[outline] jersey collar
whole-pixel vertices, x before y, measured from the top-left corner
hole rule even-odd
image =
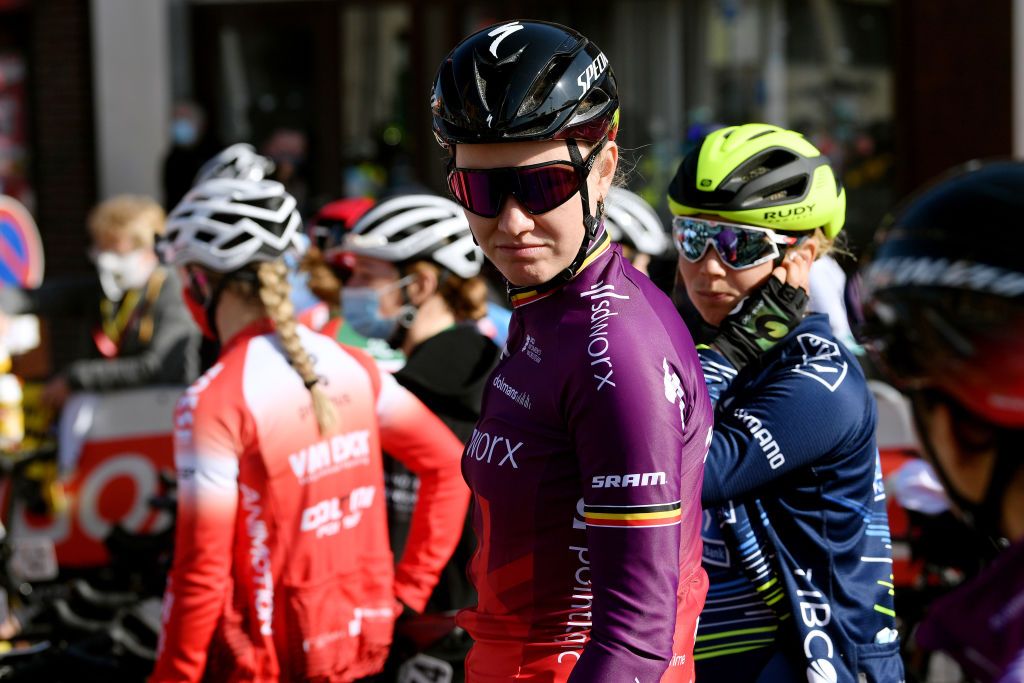
[[[222,356],[232,348],[254,337],[274,332],[276,329],[272,320],[268,317],[253,322],[243,328],[223,344],[220,355]]]
[[[508,293],[513,309],[541,300],[550,296],[566,284],[566,281],[544,283],[540,285],[521,287],[508,286]],[[601,256],[610,249],[611,241],[608,231],[604,230],[588,251],[584,259],[573,274],[571,279],[576,277]]]

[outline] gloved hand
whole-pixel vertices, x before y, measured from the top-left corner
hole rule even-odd
[[[749,295],[739,310],[724,319],[712,344],[738,371],[762,354],[772,348],[798,325],[804,316],[809,298],[803,288],[791,286],[773,274],[764,285]]]

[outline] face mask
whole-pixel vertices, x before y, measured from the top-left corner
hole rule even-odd
[[[195,144],[198,137],[198,130],[196,126],[192,121],[182,118],[173,120],[171,130],[174,143],[178,146],[183,146],[187,147]]]
[[[403,287],[415,280],[413,276],[408,276],[380,290],[369,287],[345,287],[342,291],[341,303],[345,320],[360,334],[366,337],[386,340],[392,337],[400,325],[407,327],[415,316],[416,308],[410,305],[403,306],[397,315],[390,317],[381,317],[379,304],[380,296],[396,288]]]
[[[148,249],[140,249],[124,254],[107,251],[96,252],[93,257],[103,291],[106,297],[112,301],[120,301],[126,292],[133,289],[138,289],[146,285],[156,265],[156,261],[152,256],[152,251]]]

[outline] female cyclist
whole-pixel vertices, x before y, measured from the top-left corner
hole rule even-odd
[[[477,323],[487,312],[487,288],[479,273],[484,257],[474,241],[462,207],[447,199],[425,194],[396,196],[381,202],[358,221],[342,245],[353,267],[342,296],[348,324],[388,339],[408,355],[406,364],[394,374],[396,380],[426,404],[466,444],[479,417],[482,394],[499,354],[498,348],[478,330]],[[476,596],[464,573],[476,545],[468,525],[427,607],[430,612],[447,612],[474,604]],[[393,549],[397,552],[404,546],[420,481],[402,464],[386,458],[385,465],[389,525]],[[445,656],[460,667],[470,643],[463,637],[463,647],[447,641]]]
[[[705,468],[702,502],[708,509],[704,527],[704,564],[711,578],[707,604],[701,616],[695,653],[698,680],[746,682],[823,681],[886,683],[903,680],[894,625],[889,530],[875,440],[875,405],[855,358],[833,338],[825,315],[804,316],[810,264],[829,249],[845,221],[845,194],[824,156],[798,133],[761,123],[715,130],[684,159],[668,191],[683,285],[701,324],[715,330],[700,352],[710,394],[716,406],[714,435]]]
[[[213,179],[193,188],[171,214],[161,256],[180,269],[186,286],[183,296],[197,323],[222,343],[219,359],[185,394],[176,409],[175,454],[179,492],[175,556],[166,591],[159,654],[152,680],[349,681],[379,670],[389,649],[393,621],[402,608],[422,609],[462,527],[469,495],[457,477],[459,442],[418,400],[377,369],[368,357],[294,323],[282,253],[293,247],[300,225],[294,199],[277,182]],[[386,532],[380,448],[404,458],[421,479],[420,503],[403,560],[394,570]]]
[[[618,95],[607,57],[580,33],[552,23],[517,21],[481,30],[457,45],[439,67],[432,99],[434,133],[450,154],[448,180],[451,192],[465,210],[475,239],[508,281],[514,312],[506,348],[484,394],[482,413],[463,456],[463,472],[474,494],[474,527],[481,544],[469,569],[480,598],[476,607],[459,613],[459,622],[476,641],[466,663],[468,682],[510,681],[691,681],[691,648],[696,617],[703,602],[706,577],[700,566],[699,505],[702,465],[710,432],[710,408],[691,338],[668,300],[612,246],[601,220],[617,162]]]
[[[1024,501],[1024,297],[1024,233],[1016,229],[1000,230],[998,240],[973,239],[964,232],[972,226],[1012,225],[1024,207],[1024,164],[1017,162],[974,164],[921,191],[881,227],[870,263],[864,268],[866,337],[885,377],[909,394],[925,453],[933,464],[956,507],[979,532],[1006,550],[980,575],[932,605],[916,636],[918,643],[928,649],[949,651],[973,680],[1012,683],[1024,682]]]

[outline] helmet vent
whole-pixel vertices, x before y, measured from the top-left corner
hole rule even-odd
[[[765,202],[775,202],[790,199],[798,199],[803,197],[806,192],[808,180],[806,176],[800,176],[769,187],[760,192],[743,202],[743,206],[759,205]]]
[[[271,196],[269,197],[263,197],[252,199],[240,199],[233,201],[237,205],[244,205],[275,212],[279,210],[285,201],[283,196]]]
[[[553,87],[558,84],[557,78],[553,78],[552,74],[556,75],[564,72],[570,60],[565,57],[555,57],[549,61],[542,72],[534,79],[532,87],[523,100],[518,109],[516,116],[524,116],[534,111],[547,100]]]
[[[215,238],[215,234],[211,232],[204,230],[196,230],[193,235],[193,237],[196,241],[204,243],[211,243]],[[217,219],[216,215],[215,217],[211,217],[211,219]]]
[[[609,96],[601,88],[594,88],[591,92],[580,104],[576,110],[570,124],[574,123],[589,117],[591,113],[604,107],[610,100]]]
[[[473,62],[475,84],[481,101],[488,112],[493,112],[500,109],[502,102],[508,93],[508,78],[501,73],[514,68],[525,47],[495,63],[489,63],[477,54]]]
[[[534,81],[535,85],[523,100],[518,109],[516,115],[518,117],[524,116],[535,111],[545,101],[550,85],[548,81],[550,75],[559,65],[559,60],[551,60],[547,65],[545,69]]]
[[[229,250],[240,245],[249,240],[251,236],[247,233],[243,232],[234,237],[225,244],[221,245],[221,249]]]

